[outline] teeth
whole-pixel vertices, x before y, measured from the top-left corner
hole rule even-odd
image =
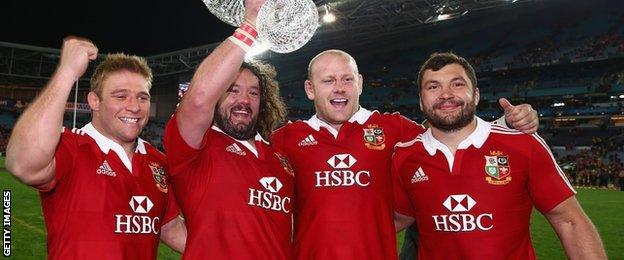
[[[239,111],[233,111],[233,113],[240,114],[245,114],[246,115],[250,113],[247,111],[241,110]]]
[[[120,120],[125,122],[128,123],[136,123],[138,122],[138,118],[129,118],[123,117],[121,118],[120,119]]]
[[[347,101],[347,99],[343,98],[339,98],[341,99],[334,99],[330,100],[330,102],[335,103],[346,103]]]

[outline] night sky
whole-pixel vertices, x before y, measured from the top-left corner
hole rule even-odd
[[[81,0],[57,1],[3,0],[0,6],[0,16],[3,23],[0,35],[0,41],[45,47],[60,48],[64,37],[68,35],[74,35],[89,38],[97,45],[101,53],[116,52],[123,52],[145,56],[163,53],[212,43],[220,41],[230,34],[234,28],[220,21],[210,13],[201,0]]]

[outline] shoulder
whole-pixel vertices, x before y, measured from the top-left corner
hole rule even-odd
[[[144,141],[142,141],[145,147],[146,151],[147,154],[153,157],[155,157],[163,161],[165,161],[166,158],[164,153],[153,146],[148,142],[143,140]]]
[[[413,120],[400,114],[399,112],[395,112],[389,113],[390,112],[379,113],[379,112],[375,110],[373,115],[377,115],[370,118],[374,118],[404,127],[412,127],[424,130],[424,127]]]
[[[307,132],[307,131],[312,129],[306,122],[301,120],[295,121],[288,121],[287,123],[273,131],[271,138],[272,143],[277,141],[281,142],[290,137],[292,137],[292,134],[296,132],[297,133]]]
[[[63,136],[67,136],[75,138],[81,137],[89,137],[86,133],[86,132],[79,128],[70,128],[62,127],[61,131],[63,135]]]
[[[394,150],[395,148],[395,153],[400,152],[404,152],[411,149],[417,148],[422,145],[423,141],[423,134],[419,134],[419,135],[414,138],[414,139],[404,142],[399,142],[395,145]]]
[[[505,142],[516,147],[529,147],[533,148],[537,147],[542,148],[549,149],[547,144],[543,138],[536,133],[532,134],[527,134],[520,132],[520,131],[496,124],[491,124],[491,138],[492,138],[500,142]]]
[[[69,128],[63,127],[61,130],[62,134],[61,135],[61,143],[65,145],[74,146],[78,146],[87,144],[88,145],[97,147],[96,141],[90,136],[86,132],[79,128]]]

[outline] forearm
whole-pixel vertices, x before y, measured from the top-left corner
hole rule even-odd
[[[598,233],[592,223],[587,218],[586,221],[562,221],[552,224],[556,231],[560,239],[566,253],[569,259],[606,259],[606,256],[602,242]]]
[[[183,253],[185,247],[187,235],[187,230],[183,219],[179,216],[165,224],[161,229],[161,236],[160,234],[161,241],[174,250],[180,253]]]
[[[9,171],[22,181],[28,182],[32,175],[38,174],[41,170],[50,164],[54,157],[54,153],[59,142],[65,106],[75,80],[71,74],[63,71],[57,71],[38,97],[29,106],[19,119],[15,125],[7,146],[7,152],[6,165]]]
[[[569,259],[606,259],[606,254],[602,242],[598,233],[591,221],[582,209],[575,197],[571,197],[558,205],[549,212],[545,214],[545,216],[559,237]]]

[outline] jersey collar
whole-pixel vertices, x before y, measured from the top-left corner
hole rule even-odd
[[[118,156],[124,164],[129,171],[132,172],[132,164],[126,153],[121,145],[110,139],[106,137],[102,134],[96,129],[94,127],[91,122],[80,129],[87,134],[93,139],[95,140],[100,150],[106,154],[108,154],[110,150],[113,150]],[[137,138],[137,145],[134,153],[146,154],[145,142],[142,138]]]
[[[477,121],[477,126],[475,130],[464,140],[459,144],[457,149],[466,149],[472,145],[476,148],[481,148],[487,139],[489,135],[491,128],[491,124],[483,120],[478,117],[475,117]],[[428,153],[432,156],[439,150],[443,152],[449,150],[447,146],[433,137],[433,136],[430,128],[423,134],[422,138],[424,146]]]
[[[303,121],[316,131],[320,131],[320,128],[323,127],[327,129],[335,137],[337,137],[338,131],[332,127],[327,123],[319,119],[315,113],[308,121]],[[359,110],[347,121],[351,123],[356,122],[361,125],[365,123],[373,113],[370,111],[360,106]]]
[[[213,124],[210,129],[216,130],[214,131],[220,132],[226,135],[239,143],[243,145],[247,148],[258,158],[258,154],[257,149],[248,142],[249,141],[243,140],[239,140],[229,135],[222,130],[220,128]],[[265,144],[269,145],[269,143],[258,133],[257,132],[254,138],[254,141],[261,142],[265,143]]]

